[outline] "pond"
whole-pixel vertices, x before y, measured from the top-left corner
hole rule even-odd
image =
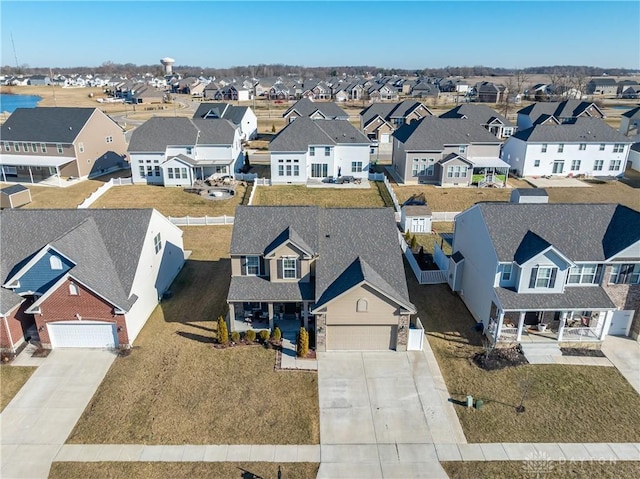
[[[0,95],[0,112],[6,112],[11,113],[18,108],[35,108],[42,97],[34,95],[1,94]]]

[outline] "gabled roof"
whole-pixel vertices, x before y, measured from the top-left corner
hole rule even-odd
[[[514,126],[514,124],[491,108],[483,104],[465,103],[454,108],[440,115],[440,118],[465,118],[475,123],[482,125],[486,125],[492,123],[492,121],[497,120],[504,125],[509,127]]]
[[[166,160],[161,163],[164,164],[172,159],[176,159],[188,165],[193,166],[197,166],[198,162],[194,159],[187,156],[183,154],[180,154],[176,155],[168,156]]]
[[[377,116],[379,116],[389,122],[393,118],[405,118],[414,111],[421,106],[425,108],[430,116],[431,112],[426,106],[419,102],[411,100],[404,100],[403,102],[397,103],[375,103],[360,112],[363,124],[367,124]]]
[[[599,78],[593,78],[589,81],[596,85],[609,86],[617,86],[617,83],[615,79],[608,77],[601,77]]]
[[[639,106],[623,113],[622,116],[624,116],[628,118],[632,118],[637,115],[639,115],[640,117],[640,106]]]
[[[239,126],[245,114],[249,107],[232,105],[225,103],[201,103],[198,107],[192,118],[195,119],[207,119],[220,118],[228,120],[234,124]]]
[[[2,253],[0,264],[0,279],[2,284],[33,256],[44,248],[50,246],[72,261],[75,265],[68,273],[118,307],[127,309],[135,299],[130,295],[142,248],[153,209],[88,209],[52,210],[3,210],[0,216],[2,223],[0,234]],[[4,304],[0,309],[7,309]]]
[[[529,116],[533,124],[539,123],[544,119],[552,116],[558,119],[567,118],[577,118],[581,116],[591,116],[587,110],[592,109],[598,113],[601,118],[605,116],[595,103],[578,100],[565,100],[560,102],[538,102],[528,106],[518,111],[518,114]]]
[[[350,115],[333,102],[314,102],[307,98],[302,98],[289,108],[283,115],[284,118],[288,117],[291,113],[295,112],[300,116],[309,117],[318,110],[326,119],[348,119]]]
[[[481,125],[469,122],[463,119],[456,119],[432,117],[425,117],[417,121],[403,125],[392,135],[403,143],[406,151],[442,151],[446,145],[466,145],[474,143],[499,144],[499,140]]]
[[[539,124],[524,130],[517,132],[512,136],[523,141],[534,142],[547,142],[551,143],[560,142],[577,142],[575,143],[603,142],[631,143],[630,139],[617,130],[614,129],[601,119],[597,118],[585,117],[587,118],[578,118],[574,123],[552,124]]]
[[[574,262],[591,261],[604,261],[640,241],[640,213],[625,206],[613,204],[566,204],[558,203],[548,204],[480,203],[473,207],[478,209],[485,223],[499,262],[508,262],[515,261],[521,247],[529,251],[542,247],[543,243],[552,246]],[[636,254],[640,258],[640,247]]]
[[[24,191],[28,191],[28,188],[23,185],[19,184],[14,184],[16,185],[7,186],[0,189],[0,194],[7,196],[10,196]]]
[[[102,113],[95,108],[44,107],[35,108],[19,108],[15,110],[1,127],[0,137],[4,140],[14,141],[61,143],[71,144],[95,112]]]
[[[311,119],[307,117],[300,117],[284,127],[269,144],[269,151],[306,151],[310,145],[366,144],[370,144],[370,140],[364,134],[358,130],[348,120],[339,120]]]
[[[474,164],[473,162],[458,154],[454,153],[449,153],[447,156],[441,159],[436,163],[442,165],[443,165],[455,159],[458,159],[466,163],[471,166],[475,165]]]
[[[192,119],[181,117],[155,117],[148,120],[133,131],[128,151],[133,152],[164,152],[168,146],[222,145],[231,145],[235,137],[236,127],[226,119]]]
[[[301,250],[309,256],[313,256],[315,252],[314,251],[291,226],[289,226],[279,235],[278,235],[270,245],[265,248],[264,252],[265,256],[268,255],[282,245],[289,242]]]

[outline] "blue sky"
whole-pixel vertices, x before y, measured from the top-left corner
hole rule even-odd
[[[417,69],[432,67],[480,65],[511,68],[562,64],[640,69],[640,4],[637,0],[616,2],[604,1],[534,2],[508,1],[327,1],[257,1],[197,1],[193,2],[153,1],[132,2],[112,1],[33,2],[1,0],[1,64],[15,66],[12,34],[19,64],[32,66],[97,66],[107,61],[118,63],[155,64],[161,57],[170,56],[180,65],[224,68],[237,65],[280,63],[307,66],[371,65],[379,67]]]

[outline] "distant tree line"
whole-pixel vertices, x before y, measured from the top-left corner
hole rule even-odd
[[[520,70],[515,69],[480,66],[465,66],[459,67],[449,66],[442,68],[425,68],[421,70],[411,69],[384,68],[372,66],[349,66],[309,67],[279,64],[257,64],[259,65],[237,66],[229,68],[218,68],[182,65],[174,65],[173,71],[184,76],[229,77],[247,76],[256,78],[293,76],[311,78],[323,78],[331,76],[377,74],[385,75],[446,77],[455,76],[467,77],[476,76],[486,77],[515,75],[522,71],[527,75],[538,74],[568,76],[600,76],[604,74],[612,76],[624,76],[638,73],[634,70],[622,68],[604,68],[600,67],[564,65],[529,67]],[[160,63],[149,65],[138,65],[131,63],[120,64],[107,61],[98,66],[58,67],[30,67],[26,65],[15,66],[5,65],[0,70],[3,75],[11,75],[50,74],[86,74],[121,75],[131,76],[149,73],[155,76],[160,76],[164,73]]]

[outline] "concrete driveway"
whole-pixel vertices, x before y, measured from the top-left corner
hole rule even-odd
[[[79,350],[53,350],[0,415],[0,456],[2,460],[0,475],[3,479],[26,479],[47,478],[52,460],[64,443],[110,367],[116,355],[114,351],[77,349]]]
[[[607,336],[602,345],[602,350],[606,356],[635,389],[640,394],[640,343],[628,337]]]
[[[435,384],[427,357],[424,352],[331,352],[318,354],[320,417],[321,460],[318,478],[430,478],[447,477],[438,460],[435,443],[465,442],[457,417],[453,418],[448,408]]]

